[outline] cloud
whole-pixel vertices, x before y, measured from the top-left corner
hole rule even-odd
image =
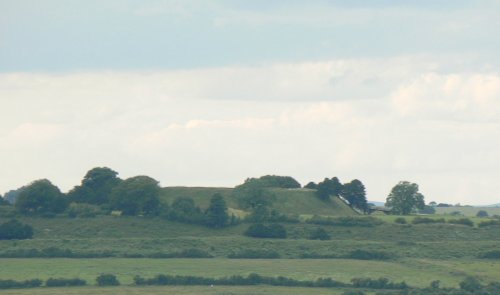
[[[156,178],[164,185],[236,185],[247,177],[273,173],[291,175],[304,182],[338,175],[345,182],[357,177],[366,184],[370,199],[383,200],[392,186],[400,180],[416,181],[429,199],[457,203],[494,203],[498,175],[500,135],[500,76],[495,72],[449,72],[450,65],[422,55],[382,59],[333,60],[298,63],[280,63],[250,67],[224,67],[194,70],[105,72],[92,72],[61,74],[10,73],[0,75],[0,138],[4,144],[0,146],[0,159],[6,168],[0,176],[0,189],[6,191],[42,177],[49,178],[66,190],[79,182],[86,171],[94,166],[109,166],[120,172],[121,178],[145,173]]]

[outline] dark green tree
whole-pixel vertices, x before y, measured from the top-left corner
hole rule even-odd
[[[80,185],[73,188],[68,194],[69,198],[73,201],[79,203],[86,203],[99,205],[108,203],[112,191],[121,181],[121,179],[117,177],[118,173],[110,168],[104,167],[97,167],[88,171],[84,177]]]
[[[489,215],[487,211],[483,210],[479,210],[476,215],[478,217],[488,217]]]
[[[424,209],[425,204],[424,200],[424,196],[419,192],[419,188],[417,184],[406,181],[400,181],[397,185],[393,187],[389,195],[386,200],[386,206],[391,207],[394,214],[407,215],[413,212],[417,209]]]
[[[7,200],[2,197],[2,195],[0,195],[0,206],[3,206],[10,205],[10,204]]]
[[[32,238],[33,234],[33,229],[31,226],[22,223],[17,220],[13,219],[0,225],[0,240],[23,239],[28,239]]]
[[[188,223],[202,223],[204,219],[201,209],[197,206],[192,198],[186,197],[177,197],[173,202],[171,206],[167,217],[171,220]]]
[[[271,205],[275,200],[274,194],[267,189],[258,182],[252,181],[248,181],[243,184],[235,187],[233,191],[233,195],[237,200],[240,206],[245,209],[250,209],[253,211],[258,207],[267,207]]]
[[[135,176],[122,181],[119,185],[114,188],[111,194],[109,203],[112,209],[122,211],[122,214],[127,215],[154,215],[159,213],[160,203],[159,197],[160,193],[160,189],[158,181],[148,176]]]
[[[324,228],[318,227],[312,232],[309,238],[312,240],[330,240],[331,238],[330,236]]]
[[[62,212],[67,208],[68,204],[67,200],[60,191],[58,187],[54,185],[47,179],[41,179],[33,182],[24,188],[19,194],[16,199],[15,206],[18,211],[24,214],[54,213],[58,213]]]
[[[311,182],[307,183],[304,187],[304,188],[311,189],[317,189],[317,184],[313,182]]]
[[[225,200],[221,194],[216,193],[211,197],[210,204],[205,214],[206,216],[206,225],[210,227],[219,228],[223,227],[227,224],[229,220],[229,216],[227,212],[227,206]]]
[[[337,197],[341,194],[343,186],[342,185],[337,177],[334,177],[330,179],[326,178],[321,182],[317,184],[317,196],[322,200],[329,200],[330,196],[334,196]]]
[[[367,204],[365,187],[360,180],[355,179],[350,182],[346,183],[342,186],[341,195],[344,199],[348,201],[351,207],[354,207],[366,213],[368,209],[368,204]]]

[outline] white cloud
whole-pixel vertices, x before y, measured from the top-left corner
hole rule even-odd
[[[336,176],[346,181],[356,177],[366,183],[370,198],[382,200],[396,182],[404,179],[417,182],[428,199],[458,203],[497,203],[496,187],[500,154],[496,148],[500,145],[500,76],[493,72],[441,72],[442,64],[431,58],[419,57],[400,57],[384,59],[338,60],[292,64],[288,63],[246,67],[150,72],[94,72],[59,75],[16,73],[0,75],[0,140],[0,159],[6,168],[0,175],[0,190],[5,191],[23,185],[36,178],[47,177],[66,190],[79,182],[86,170],[96,166],[110,166],[126,177],[138,174],[147,174],[160,180],[163,185],[235,185],[247,177],[271,173],[293,175],[303,182]]]

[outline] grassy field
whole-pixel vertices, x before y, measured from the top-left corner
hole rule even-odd
[[[405,259],[398,261],[363,261],[359,260],[331,259],[318,260],[314,259],[281,259],[275,260],[255,259],[134,259],[0,259],[0,277],[4,279],[22,280],[32,278],[46,279],[52,277],[78,278],[85,279],[88,283],[93,284],[97,276],[102,273],[114,273],[123,284],[132,284],[134,276],[152,277],[158,274],[188,275],[212,277],[216,278],[237,275],[246,276],[251,273],[256,273],[267,276],[284,276],[300,280],[314,280],[320,277],[330,277],[336,280],[348,283],[353,277],[367,277],[371,278],[386,277],[393,281],[406,281],[410,286],[427,287],[431,281],[439,279],[443,286],[455,287],[468,275],[473,275],[485,282],[490,282],[496,280],[500,277],[500,261],[466,260],[455,260]]]
[[[8,290],[2,291],[2,294],[48,295],[92,295],[96,294],[109,295],[121,294],[126,295],[166,295],[257,295],[301,295],[305,294],[316,295],[339,295],[343,293],[343,289],[306,288],[294,287],[248,286],[243,287],[237,286],[216,286],[212,287],[206,286],[168,286],[164,287],[109,287],[105,288],[95,287],[52,288],[44,288],[20,290]],[[374,292],[368,292],[369,295],[374,294]]]
[[[476,216],[477,212],[481,210],[487,211],[490,216],[496,215],[500,215],[500,207],[472,207],[464,206],[456,207],[458,206],[454,206],[452,207],[436,207],[436,214],[450,214],[453,212],[459,212],[465,216]]]

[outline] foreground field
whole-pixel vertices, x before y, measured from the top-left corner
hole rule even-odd
[[[115,294],[130,295],[157,295],[161,294],[174,295],[301,295],[305,294],[312,295],[339,295],[343,293],[343,289],[306,288],[293,287],[249,286],[242,287],[236,286],[168,286],[164,287],[84,287],[62,288],[43,288],[20,290],[10,290],[2,291],[2,294],[37,295],[92,295],[96,294],[109,295]],[[369,292],[366,294],[375,294]]]
[[[352,278],[359,277],[377,278],[382,277],[388,278],[392,281],[406,281],[410,286],[427,287],[432,280],[440,280],[442,285],[446,287],[457,287],[459,282],[469,275],[476,276],[484,282],[491,282],[497,280],[500,275],[500,261],[464,260],[456,260],[450,261],[422,259],[407,259],[392,262],[334,259],[251,259],[118,259],[114,258],[102,259],[0,259],[0,278],[5,279],[23,280],[35,278],[46,279],[52,277],[78,278],[85,279],[90,284],[94,284],[97,276],[102,273],[112,273],[116,275],[122,284],[133,284],[133,276],[152,277],[158,274],[187,275],[211,277],[216,278],[237,275],[246,276],[251,273],[257,273],[266,276],[284,276],[300,280],[314,280],[321,277],[330,277],[335,280],[348,283]]]

